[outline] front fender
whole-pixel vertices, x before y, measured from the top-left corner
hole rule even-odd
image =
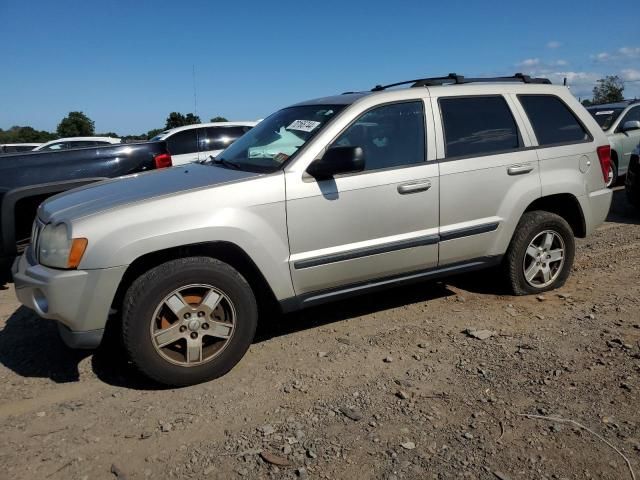
[[[73,237],[87,237],[90,243],[79,267],[83,269],[105,268],[129,265],[142,256],[159,251],[193,244],[217,242],[228,242],[239,247],[250,257],[267,281],[278,299],[291,297],[294,293],[288,266],[289,247],[288,243],[283,185],[281,176],[264,177],[240,196],[232,188],[198,191],[109,211],[73,222]]]

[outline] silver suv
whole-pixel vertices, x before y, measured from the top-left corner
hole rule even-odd
[[[119,327],[131,361],[146,375],[169,386],[194,384],[223,375],[241,359],[252,342],[263,300],[275,300],[286,312],[366,292],[498,265],[516,295],[540,293],[563,285],[569,275],[575,252],[574,238],[589,235],[607,216],[612,194],[604,185],[610,159],[609,142],[597,123],[566,88],[521,75],[491,79],[468,79],[452,74],[447,77],[424,79],[298,103],[274,113],[209,162],[109,180],[51,198],[40,206],[30,246],[13,267],[17,298],[44,318],[57,320],[63,339],[72,347],[97,347],[107,325]]]

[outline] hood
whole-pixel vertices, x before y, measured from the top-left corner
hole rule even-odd
[[[46,224],[55,216],[56,220],[75,219],[127,205],[169,195],[183,193],[191,190],[240,181],[261,175],[260,173],[250,172],[228,169],[212,165],[189,164],[184,166],[131,175],[92,184],[57,195],[48,199],[39,207],[38,216]]]

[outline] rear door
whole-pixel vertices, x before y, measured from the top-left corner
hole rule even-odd
[[[179,131],[173,134],[166,139],[169,151],[171,155],[173,165],[180,165],[198,161],[198,133],[196,128]]]
[[[440,240],[439,264],[444,265],[475,260],[490,261],[504,253],[512,232],[519,219],[519,213],[514,217],[514,212],[540,196],[540,183],[538,159],[524,130],[521,120],[514,108],[512,99],[499,94],[491,95],[438,97],[432,98],[434,116],[443,120],[435,124],[440,129],[438,151],[440,170]]]

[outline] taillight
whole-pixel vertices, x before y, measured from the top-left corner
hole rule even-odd
[[[605,184],[609,182],[609,175],[611,164],[611,149],[610,145],[603,146],[597,147],[597,153],[600,163],[602,171]]]
[[[172,166],[172,162],[171,155],[167,153],[164,153],[154,156],[154,160],[155,166],[158,169],[170,167]]]

